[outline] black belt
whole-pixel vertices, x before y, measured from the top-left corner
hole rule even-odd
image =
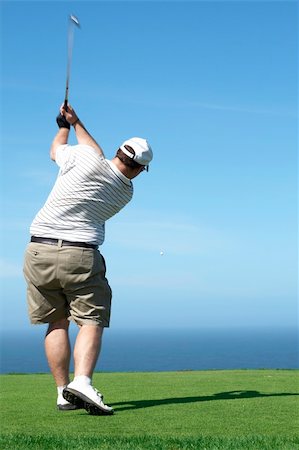
[[[97,245],[85,243],[86,242],[75,242],[63,240],[60,240],[52,238],[47,238],[32,236],[31,238],[31,242],[35,242],[43,244],[54,245],[58,245],[59,241],[61,241],[61,246],[71,246],[96,249],[99,247]]]

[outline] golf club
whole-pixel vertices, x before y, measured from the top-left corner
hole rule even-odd
[[[67,65],[66,86],[64,103],[64,107],[66,111],[67,110],[69,87],[70,74],[72,58],[73,49],[74,35],[74,29],[76,25],[79,29],[80,28],[80,24],[78,19],[74,15],[70,15],[69,17],[68,36],[68,54]]]

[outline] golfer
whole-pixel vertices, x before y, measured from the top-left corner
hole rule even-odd
[[[24,275],[28,284],[27,295],[30,320],[32,324],[48,323],[48,328],[45,338],[45,350],[49,365],[57,386],[57,407],[61,410],[84,408],[92,415],[113,414],[113,408],[104,404],[103,395],[92,386],[92,376],[100,352],[103,329],[109,327],[111,303],[111,289],[105,276],[106,270],[104,258],[98,249],[105,239],[105,222],[117,213],[131,200],[133,193],[132,179],[148,168],[153,155],[151,148],[145,139],[135,137],[124,142],[117,151],[115,157],[111,160],[105,159],[103,151],[86,129],[70,105],[66,109],[62,106],[56,119],[59,130],[52,143],[50,153],[51,159],[56,162],[60,170],[55,184],[46,202],[34,219],[30,228],[31,240],[26,250],[24,265]],[[68,329],[70,320],[74,321],[79,328],[74,347],[74,380],[70,383],[69,368],[71,353]],[[78,145],[68,145],[70,126],[74,128]]]

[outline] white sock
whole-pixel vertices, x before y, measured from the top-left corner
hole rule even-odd
[[[76,376],[74,379],[74,381],[80,383],[78,384],[90,385],[91,383],[91,378],[88,378],[90,377],[83,375],[79,375],[81,376]]]
[[[63,390],[67,385],[62,385],[64,386],[57,386],[57,394],[58,392],[57,401],[57,405],[65,405],[69,403],[68,401],[64,399],[62,394]]]
[[[60,393],[61,395],[64,389],[67,385],[62,385],[64,386],[57,386],[57,390],[58,396]]]

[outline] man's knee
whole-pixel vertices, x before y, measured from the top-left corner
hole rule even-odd
[[[104,331],[104,327],[103,327],[93,322],[89,323],[91,324],[86,323],[80,324],[78,324],[79,329],[83,332],[95,334],[101,337]]]
[[[69,326],[69,320],[64,318],[59,320],[58,320],[54,322],[49,323],[48,328],[47,334],[52,331],[57,329],[61,329],[68,330]]]

